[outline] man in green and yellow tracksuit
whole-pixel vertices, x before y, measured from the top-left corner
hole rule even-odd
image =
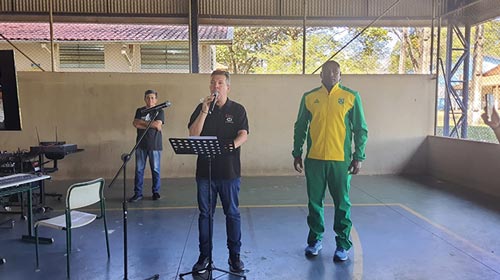
[[[294,168],[301,173],[303,168],[302,162],[303,144],[307,137],[307,151],[304,163],[307,186],[309,214],[307,220],[310,231],[307,239],[308,245],[305,250],[307,256],[316,256],[322,248],[322,239],[324,231],[324,202],[326,186],[327,185],[335,205],[334,228],[336,235],[336,250],[334,256],[334,261],[344,261],[348,259],[348,251],[353,246],[349,238],[352,225],[350,214],[351,203],[349,197],[351,175],[358,173],[362,162],[365,158],[365,150],[367,139],[367,127],[360,97],[358,93],[340,84],[340,65],[334,61],[328,61],[323,65],[321,74],[322,86],[305,93],[302,98],[296,123],[294,129],[294,148],[292,154],[294,158]],[[354,153],[350,150],[354,140]]]

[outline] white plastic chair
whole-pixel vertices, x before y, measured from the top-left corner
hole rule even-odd
[[[77,228],[87,225],[97,219],[103,219],[106,241],[108,259],[110,258],[110,254],[108,234],[105,209],[105,200],[103,194],[104,179],[100,178],[95,180],[86,182],[78,183],[71,185],[67,191],[65,214],[59,216],[44,220],[37,221],[34,226],[36,243],[36,268],[39,269],[39,248],[38,227],[43,226],[66,231],[67,278],[70,278],[70,264],[71,242],[71,230]],[[100,206],[100,216],[91,213],[82,212],[74,210],[94,204],[99,202]]]

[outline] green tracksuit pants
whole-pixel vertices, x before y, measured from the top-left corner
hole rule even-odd
[[[325,230],[324,225],[324,202],[326,187],[327,186],[335,204],[334,223],[334,230],[337,236],[335,237],[337,247],[341,247],[347,250],[352,247],[352,243],[349,239],[352,223],[350,219],[350,213],[351,203],[349,197],[351,175],[347,173],[350,162],[328,161],[311,159],[305,158],[305,172],[307,184],[308,204],[309,213],[307,219],[308,225],[310,230],[308,236],[308,244],[312,244],[315,240],[322,240],[323,234]]]

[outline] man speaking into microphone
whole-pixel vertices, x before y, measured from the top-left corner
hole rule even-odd
[[[215,136],[219,139],[230,139],[234,142],[235,152],[217,156],[211,160],[211,186],[209,186],[209,170],[208,159],[203,156],[198,156],[196,172],[197,196],[199,211],[198,225],[199,229],[199,246],[200,254],[198,260],[193,267],[193,271],[197,271],[201,274],[209,264],[210,245],[209,222],[209,208],[214,213],[218,193],[226,218],[227,245],[229,252],[228,264],[231,271],[238,273],[243,272],[244,264],[240,259],[241,237],[241,222],[239,208],[239,195],[241,175],[240,146],[246,142],[249,130],[246,110],[242,105],[227,98],[230,90],[230,77],[228,72],[221,70],[214,70],[211,75],[209,90],[211,94],[202,100],[192,114],[188,126],[190,136]],[[209,190],[211,194],[211,205],[209,205]]]
[[[141,200],[143,197],[144,173],[146,161],[149,157],[149,163],[152,175],[152,200],[156,200],[160,199],[160,193],[161,179],[160,172],[161,168],[162,134],[162,126],[165,120],[163,108],[169,106],[170,102],[165,102],[164,107],[161,103],[156,110],[157,98],[158,93],[154,90],[149,89],[144,94],[144,99],[146,106],[137,108],[134,119],[133,125],[137,130],[137,134],[136,143],[145,131],[150,121],[154,118],[148,131],[137,148],[135,152],[136,167],[135,168],[134,195],[129,200],[129,202],[135,202]]]

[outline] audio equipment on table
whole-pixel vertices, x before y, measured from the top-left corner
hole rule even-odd
[[[5,152],[0,152],[0,173],[6,174],[25,173],[34,173],[40,171],[39,161],[33,159],[39,155],[30,152],[18,150],[17,152],[12,152],[12,153],[4,151]]]

